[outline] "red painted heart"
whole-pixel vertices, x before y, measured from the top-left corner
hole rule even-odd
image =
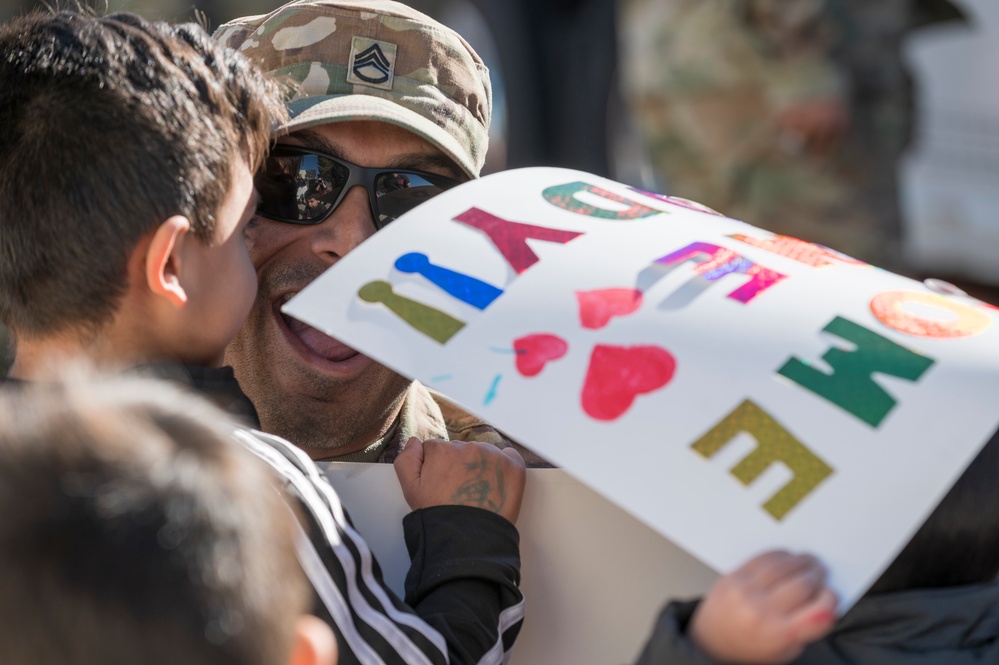
[[[520,338],[514,341],[513,346],[516,353],[516,368],[524,377],[531,377],[539,374],[548,362],[559,359],[565,355],[568,349],[568,345],[566,341],[557,336],[549,334],[532,334]]]
[[[610,288],[598,290],[576,292],[582,326],[589,329],[598,329],[606,326],[612,317],[630,315],[642,306],[642,292],[638,290],[629,288]]]
[[[676,367],[676,361],[668,351],[656,346],[636,346],[626,347],[603,345],[596,345],[593,350],[582,393],[582,404],[584,411],[594,419],[608,421],[617,419],[627,412],[637,396],[658,390],[670,382]]]

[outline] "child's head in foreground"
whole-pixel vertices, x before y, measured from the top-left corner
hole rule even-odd
[[[330,663],[335,656],[334,638],[326,625],[304,614],[311,596],[295,557],[292,513],[276,488],[267,467],[232,439],[233,426],[213,407],[166,384],[137,379],[82,384],[38,384],[0,394],[0,603],[0,662],[27,665],[180,665],[273,665]]]
[[[97,359],[112,348],[128,362],[162,359],[204,364],[216,362],[246,316],[255,294],[256,280],[242,231],[256,210],[252,173],[266,154],[271,126],[285,115],[280,88],[240,55],[211,41],[201,27],[148,22],[130,13],[98,17],[79,11],[35,12],[0,26],[0,244],[0,321],[12,330],[20,352],[35,343],[56,341],[89,349]]]

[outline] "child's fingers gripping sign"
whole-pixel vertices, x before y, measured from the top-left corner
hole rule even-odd
[[[689,634],[694,643],[709,656],[723,662],[753,664],[776,664],[789,662],[799,655],[807,644],[824,636],[836,621],[836,596],[826,585],[825,567],[811,555],[795,555],[779,550],[757,556],[738,569],[719,579],[701,602],[691,621]]]

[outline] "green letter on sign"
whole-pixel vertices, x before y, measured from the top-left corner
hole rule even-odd
[[[857,324],[837,316],[823,330],[855,344],[856,349],[850,352],[833,347],[821,357],[834,371],[827,374],[796,358],[787,361],[778,373],[837,405],[873,427],[877,427],[896,404],[892,396],[874,381],[871,374],[877,372],[913,381],[918,380],[927,369],[934,364],[933,360],[903,347]]]
[[[662,211],[651,208],[600,187],[578,181],[571,183],[549,187],[544,190],[543,197],[550,203],[565,210],[590,217],[627,221],[666,213]],[[609,207],[588,204],[578,199],[576,195],[584,192],[609,203]]]
[[[710,431],[693,444],[692,448],[705,457],[711,458],[737,435],[744,432],[752,436],[757,442],[757,448],[731,469],[731,473],[744,485],[749,485],[774,463],[781,462],[791,470],[795,477],[764,504],[763,508],[779,521],[834,470],[795,438],[767,413],[747,399]]]

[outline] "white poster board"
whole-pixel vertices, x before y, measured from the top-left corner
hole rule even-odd
[[[526,599],[526,616],[511,657],[511,665],[570,663],[581,665],[624,665],[635,661],[659,613],[668,600],[686,599],[703,594],[717,575],[709,568],[585,486],[560,469],[530,469],[518,528],[521,537],[522,575],[521,587]],[[401,597],[410,562],[403,539],[401,520],[409,512],[391,464],[334,463],[323,466],[355,525],[377,557],[388,585]]]
[[[730,570],[760,551],[780,547],[813,552],[826,562],[845,608],[859,596],[897,552],[997,426],[999,395],[999,311],[974,300],[940,295],[920,284],[826,250],[584,173],[551,167],[498,173],[439,195],[365,242],[287,304],[283,311],[445,394],[557,464],[717,570]]]

